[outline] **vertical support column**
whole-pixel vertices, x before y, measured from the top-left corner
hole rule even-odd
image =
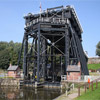
[[[63,75],[62,70],[62,56],[60,56],[60,60],[61,70],[61,75]]]
[[[25,34],[24,37],[25,35],[24,46],[24,52],[23,65],[23,69],[24,79],[26,79],[28,74],[27,62],[27,58],[28,46],[28,37],[27,32],[23,33]]]
[[[52,75],[51,73],[52,77],[52,81],[54,81],[54,62],[53,51],[54,47],[52,45],[51,50],[51,67]]]
[[[37,35],[38,39],[37,50],[37,81],[38,83],[40,79],[39,75],[40,63],[40,24],[38,24],[38,31]]]
[[[46,51],[46,40],[44,39],[42,39],[43,52],[42,56],[43,64],[42,63],[43,71],[43,77],[45,82],[45,76],[46,64],[46,57],[45,53],[46,55],[45,49]]]
[[[54,60],[54,70],[53,68],[54,72],[54,80],[56,81],[57,80],[57,76],[56,67],[56,55],[55,53]]]
[[[47,60],[48,62],[47,57],[47,41],[45,41],[46,48],[45,57],[45,62],[46,60],[45,65],[45,76],[47,79],[47,62],[48,64]]]
[[[37,39],[35,39],[35,50],[34,57],[35,55],[34,63],[33,76],[34,80],[36,81],[35,77],[36,75],[36,71],[37,61],[36,63],[37,59]]]
[[[67,67],[69,64],[69,34],[68,27],[69,26],[65,25],[65,66],[67,71]]]

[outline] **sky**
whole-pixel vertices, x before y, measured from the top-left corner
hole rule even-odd
[[[5,41],[10,42],[12,39],[15,42],[22,42],[23,37],[24,33],[24,27],[25,21],[23,17],[29,13],[38,13],[40,10],[39,6],[41,1],[42,10],[46,10],[48,8],[59,6],[64,5],[62,6],[73,5],[77,13],[77,15],[80,21],[81,25],[83,29],[82,38],[83,42],[82,42],[84,50],[88,52],[88,56],[91,57],[92,57],[96,56],[95,52],[96,50],[96,46],[97,44],[100,40],[100,0],[0,0],[0,41]]]

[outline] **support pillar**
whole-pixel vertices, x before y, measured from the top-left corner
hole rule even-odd
[[[62,68],[62,55],[61,54],[60,59],[61,71],[61,75],[63,75]]]
[[[69,33],[67,25],[65,25],[65,66],[67,71],[67,67],[69,64]]]
[[[23,65],[23,69],[24,79],[26,79],[28,75],[27,60],[27,56],[28,48],[28,37],[27,32],[23,33],[25,34],[24,37],[25,35],[24,46],[24,52]]]
[[[45,41],[46,48],[45,57],[45,62],[46,60],[45,65],[45,77],[47,80],[47,63],[48,59],[47,56],[48,58],[47,53],[47,41]]]
[[[40,79],[39,75],[40,63],[40,24],[38,24],[38,31],[37,35],[38,39],[37,48],[37,81],[38,83]]]
[[[52,75],[51,73],[52,77],[52,81],[54,81],[54,55],[53,57],[54,51],[53,53],[54,47],[52,45],[51,50],[51,67]]]
[[[42,63],[43,71],[43,76],[45,82],[45,76],[46,64],[46,50],[45,52],[46,48],[46,40],[44,39],[42,39],[43,52],[42,56],[43,64]]]
[[[37,64],[36,60],[37,62],[37,39],[35,39],[35,43],[34,47],[35,45],[35,50],[34,55],[35,53],[34,57],[35,55],[34,60],[33,74],[33,78],[36,82],[35,76],[36,76],[37,67],[36,69]]]

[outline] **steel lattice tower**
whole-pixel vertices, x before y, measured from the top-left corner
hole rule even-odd
[[[84,53],[81,42],[82,42],[82,29],[78,19],[74,8],[70,6],[65,6],[67,7],[59,6],[61,7],[50,8],[42,12],[43,13],[35,14],[30,13],[26,16],[24,16],[25,22],[25,31],[22,46],[21,52],[22,50],[23,49],[24,49],[23,66],[24,77],[26,78],[28,77],[29,69],[29,63],[31,63],[33,68],[33,78],[34,80],[36,75],[37,77],[37,81],[39,82],[41,78],[43,78],[45,82],[45,80],[51,77],[51,79],[52,81],[57,80],[58,76],[66,74],[68,64],[69,65],[77,65],[78,62],[82,63],[81,64],[81,70],[84,75],[88,75],[89,73],[87,67],[87,59]],[[30,50],[28,46],[28,41],[30,38],[33,39],[31,45]],[[21,55],[21,53],[20,52],[20,57]]]

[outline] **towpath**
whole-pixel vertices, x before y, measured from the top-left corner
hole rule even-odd
[[[66,94],[67,93],[65,93],[54,99],[55,100],[74,100],[77,96],[78,98],[78,92],[76,88],[73,92],[72,90],[72,94],[71,92],[67,97]]]

